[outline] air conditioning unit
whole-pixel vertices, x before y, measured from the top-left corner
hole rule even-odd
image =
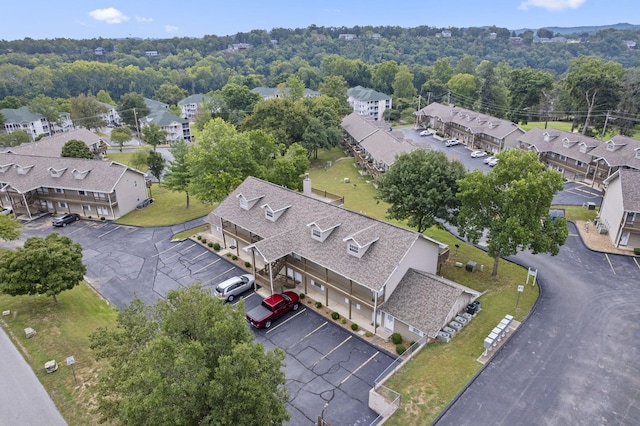
[[[442,331],[448,334],[452,337],[456,334],[456,330],[450,327],[446,326],[442,328]]]
[[[456,322],[460,323],[463,327],[467,325],[468,321],[464,318],[461,316],[459,315],[454,318]]]
[[[442,331],[439,331],[436,337],[437,340],[442,342],[447,343],[451,340],[451,336],[449,334]]]
[[[451,328],[455,329],[456,331],[460,331],[463,327],[461,324],[456,321],[451,321],[448,326]]]

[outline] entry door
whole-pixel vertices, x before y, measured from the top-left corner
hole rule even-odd
[[[385,318],[384,325],[385,331],[392,333],[394,330],[394,324],[395,318],[389,314],[385,312]]]
[[[620,241],[620,245],[626,246],[630,237],[630,232],[628,231],[626,231],[622,233]]]

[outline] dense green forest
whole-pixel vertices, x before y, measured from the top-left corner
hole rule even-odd
[[[394,96],[394,109],[386,119],[403,117],[428,100],[444,100],[517,121],[554,118],[573,118],[577,125],[588,114],[597,128],[603,128],[607,114],[616,113],[617,125],[626,120],[625,128],[635,125],[638,113],[638,88],[640,77],[640,51],[629,42],[640,42],[640,30],[610,28],[591,33],[565,34],[555,42],[539,42],[538,36],[551,37],[561,35],[549,30],[527,31],[517,34],[505,28],[449,28],[445,37],[442,29],[424,26],[414,28],[388,27],[364,27],[340,28],[311,26],[307,28],[259,30],[222,37],[154,39],[107,39],[73,40],[68,39],[0,41],[0,100],[15,96],[24,106],[40,94],[55,99],[68,99],[82,94],[94,96],[103,89],[115,100],[132,91],[157,100],[162,85],[169,85],[188,94],[219,92],[230,83],[249,87],[285,85],[290,76],[297,76],[307,88],[319,90],[330,76],[340,76],[349,88],[360,84]],[[592,99],[585,99],[594,84],[607,86]],[[340,38],[340,34],[354,34],[357,38],[350,40]],[[594,71],[599,78],[586,77]]]

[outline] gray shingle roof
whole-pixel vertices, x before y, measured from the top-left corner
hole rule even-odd
[[[45,157],[7,153],[0,153],[0,182],[8,184],[20,193],[24,193],[42,187],[69,189],[111,193],[128,168],[122,164],[106,161],[85,159]],[[59,177],[52,177],[52,171],[63,171]],[[83,173],[88,171],[83,179],[78,179]],[[19,173],[20,169],[29,171],[23,174]],[[143,176],[141,172],[131,169],[138,173]]]
[[[362,87],[363,86],[356,86],[347,90],[347,96],[351,97],[360,101],[376,101],[387,100],[391,99],[391,97],[383,93],[375,91],[375,90]]]
[[[169,105],[165,103],[151,99],[147,98],[144,98],[145,105],[149,108],[150,113],[157,112],[155,111],[162,110],[167,110],[169,107]]]
[[[172,125],[175,123],[188,123],[187,119],[180,117],[167,110],[161,109],[153,111],[148,115],[144,117],[145,122],[150,123],[154,123],[160,127],[164,127]]]
[[[268,263],[288,254],[295,253],[373,290],[380,290],[418,238],[424,238],[439,246],[441,244],[418,233],[359,214],[341,207],[334,206],[304,195],[250,176],[210,214],[214,217],[220,217],[263,238],[253,245]],[[346,238],[355,236],[366,229],[368,243],[374,233],[377,239],[360,258],[348,254]],[[310,222],[337,224],[325,241],[320,242],[311,237],[312,227],[307,226]],[[275,222],[266,219],[264,210],[259,207],[265,204],[282,206],[290,205]],[[249,211],[240,208],[239,194],[249,200],[263,196]]]
[[[390,132],[387,126],[384,122],[374,121],[368,116],[361,116],[356,113],[352,113],[343,119],[342,126],[345,131],[352,137],[377,161],[383,162],[389,167],[395,162],[396,156],[402,153],[409,153],[418,148],[408,141],[404,140],[400,132]]]
[[[9,109],[11,108],[1,109],[0,112],[5,118],[5,123],[30,123],[45,118],[42,115],[33,113],[29,110],[27,106],[24,106],[17,109]]]
[[[82,128],[78,128],[67,132],[56,134],[50,137],[46,137],[36,142],[22,144],[18,146],[8,148],[4,151],[22,155],[31,155],[49,157],[60,157],[62,149],[65,143],[70,140],[79,140],[84,142],[91,149],[98,148],[103,141],[101,137],[86,129]]]
[[[201,94],[195,94],[187,97],[179,101],[177,105],[182,106],[182,105],[195,104],[200,104],[204,101],[202,100],[207,100],[208,102],[212,100],[213,99],[209,96]]]
[[[640,149],[640,140],[625,136],[617,135],[610,140],[591,151],[591,153],[596,159],[603,158],[610,167],[627,167],[640,170],[640,158],[636,157],[636,149]],[[609,151],[607,147],[609,143],[613,143],[615,148],[613,151]]]
[[[258,94],[264,98],[271,98],[275,97],[280,96],[282,92],[281,92],[280,88],[258,87],[251,90],[251,91]],[[320,92],[305,88],[303,96],[306,97],[311,97],[320,96]],[[289,87],[285,88],[285,93],[288,94],[289,92]]]
[[[480,293],[449,280],[432,274],[409,269],[394,292],[385,303],[382,310],[390,314],[405,323],[413,326],[426,333],[431,337],[435,337],[440,329],[445,325],[452,308],[460,295],[467,292],[477,298]]]
[[[603,142],[591,137],[581,135],[554,129],[546,129],[535,127],[519,137],[518,140],[535,147],[536,151],[541,153],[548,152],[554,153],[587,163],[591,162],[593,153],[597,147],[603,144]],[[581,144],[587,147],[585,153],[580,152]],[[548,134],[548,140],[545,142],[545,134]],[[564,146],[565,139],[568,143],[568,147]]]
[[[623,210],[640,213],[640,170],[626,169],[619,170],[621,182],[623,205]]]

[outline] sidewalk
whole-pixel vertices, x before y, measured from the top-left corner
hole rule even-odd
[[[591,250],[608,253],[615,254],[628,255],[633,256],[634,254],[633,249],[617,248],[612,244],[608,234],[600,234],[592,222],[582,221],[579,220],[575,222],[578,232],[578,233],[584,244]]]

